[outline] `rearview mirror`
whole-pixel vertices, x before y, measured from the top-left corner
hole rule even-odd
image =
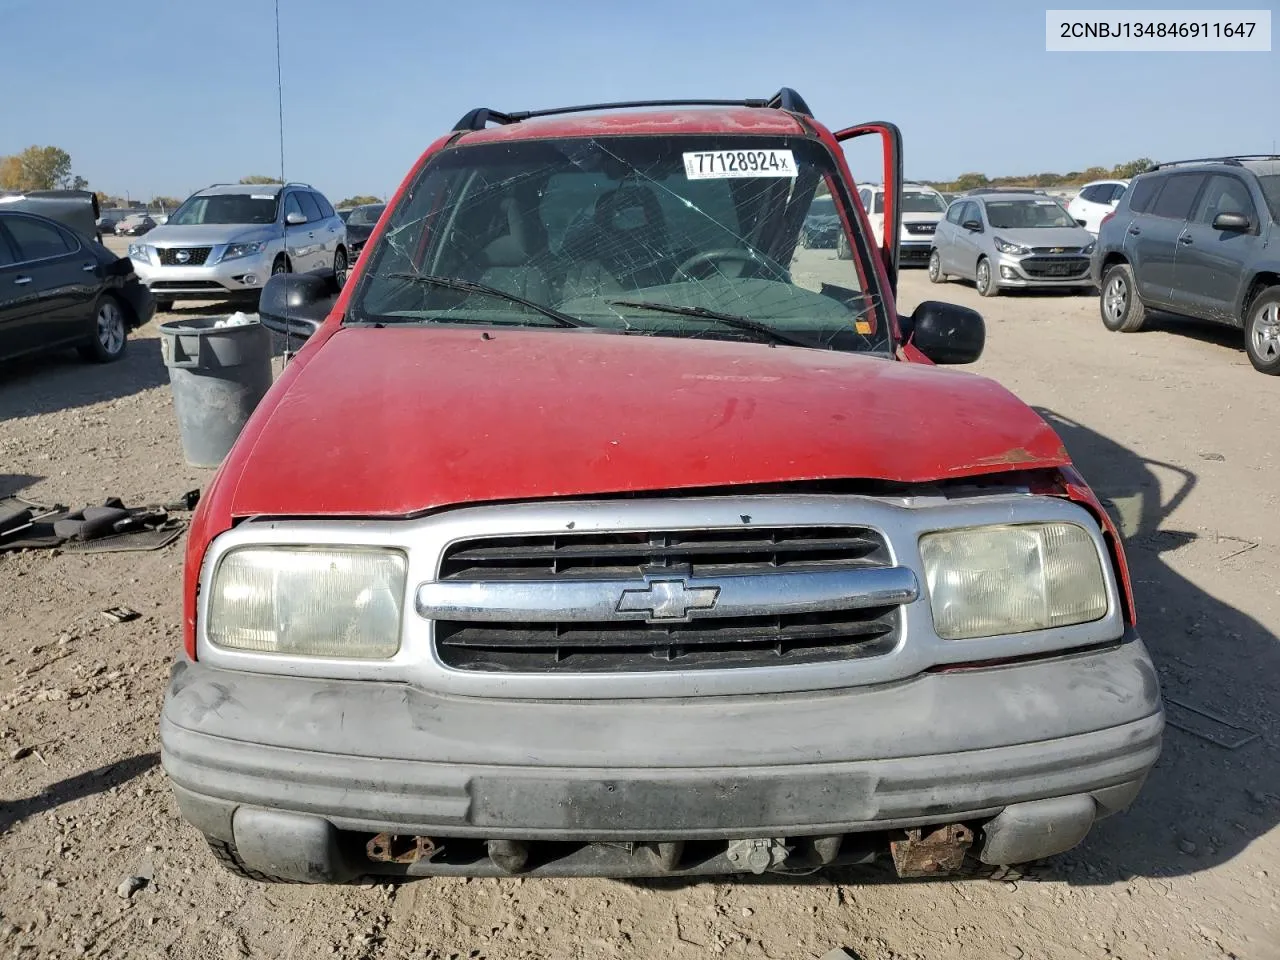
[[[1212,223],[1213,229],[1224,231],[1243,232],[1251,229],[1251,222],[1249,217],[1239,213],[1218,213]]]
[[[285,222],[289,225],[301,225],[307,222],[306,216],[299,212],[294,211],[286,214]]]
[[[962,223],[962,227],[966,230],[972,232],[982,232],[983,228],[981,222],[977,220],[967,220]]]
[[[962,364],[974,362],[981,356],[985,342],[985,324],[981,315],[972,309],[938,301],[924,301],[902,325],[904,338],[935,364]]]
[[[303,274],[278,274],[270,277],[261,293],[258,312],[262,324],[275,332],[306,340],[317,331],[329,312],[334,300],[325,278]]]

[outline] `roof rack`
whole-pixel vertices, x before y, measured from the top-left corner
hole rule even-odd
[[[517,123],[531,118],[603,110],[613,110],[658,107],[717,106],[734,106],[777,109],[812,117],[812,112],[801,96],[793,89],[785,87],[768,99],[721,100],[708,99],[629,101],[579,105],[537,110],[513,112],[502,112],[483,107],[473,109],[463,116],[455,126],[453,131],[476,131],[485,129],[490,122],[502,125]]]
[[[964,195],[971,196],[1002,193],[1038,194],[1045,195],[1045,189],[1037,187],[992,186],[970,188]]]
[[[1280,160],[1280,155],[1271,155],[1259,154],[1257,155],[1235,155],[1214,157],[1198,158],[1176,161],[1170,161],[1155,163],[1146,168],[1145,172],[1151,172],[1165,168],[1183,165],[1206,163],[1220,163],[1233,166],[1243,166],[1242,161],[1251,160]]]
[[[256,186],[272,186],[279,185],[283,187],[294,186],[304,187],[310,189],[315,189],[312,185],[308,183],[297,181],[290,181],[283,183],[277,181],[273,181],[269,183],[259,184],[251,184],[224,182],[219,182],[208,185],[205,189],[210,189],[214,187],[229,186],[243,186],[247,187]]]

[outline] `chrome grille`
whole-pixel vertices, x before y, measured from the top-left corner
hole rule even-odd
[[[542,579],[550,577],[639,575],[649,569],[688,563],[697,577],[775,571],[800,564],[855,563],[882,565],[888,562],[887,546],[879,533],[861,527],[815,527],[759,529],[745,527],[740,530],[703,530],[549,535],[469,540],[453,544],[445,552],[440,564],[439,579]]]
[[[205,264],[212,249],[208,245],[203,247],[173,248],[156,247],[161,266],[201,266]]]
[[[1086,276],[1091,262],[1087,258],[1077,257],[1029,257],[1021,260],[1020,265],[1028,276],[1040,278],[1076,278]]]
[[[936,231],[937,222],[908,222],[904,224],[908,233],[920,235],[932,234]]]
[[[441,662],[454,669],[491,672],[629,672],[798,664],[868,657],[890,652],[897,643],[899,604],[914,597],[914,574],[892,566],[887,545],[880,533],[865,527],[744,528],[740,529],[567,534],[466,540],[446,548],[436,581],[419,589],[419,612],[435,620],[435,647]],[[656,586],[670,587],[681,601],[665,610],[656,599]]]

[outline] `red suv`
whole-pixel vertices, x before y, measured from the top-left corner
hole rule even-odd
[[[975,360],[983,344],[982,318],[967,309],[929,301],[904,318],[894,310],[902,160],[897,128],[879,122],[830,133],[790,89],[768,100],[597,105],[516,115],[477,109],[428,149],[395,196],[336,304],[316,277],[272,277],[259,308],[269,326],[310,336],[256,411],[201,502],[189,539],[185,582],[185,653],[174,670],[161,722],[162,758],[182,812],[229,868],[251,878],[322,882],[425,875],[668,875],[805,870],[888,855],[904,877],[1037,860],[1075,846],[1094,823],[1132,802],[1160,749],[1163,715],[1156,673],[1138,634],[1118,533],[1045,421],[995,382],[934,366]],[[863,134],[884,140],[886,247],[875,250],[840,143]],[[851,260],[800,244],[807,214],[830,196]]]

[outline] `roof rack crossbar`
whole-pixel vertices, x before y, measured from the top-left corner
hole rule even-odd
[[[770,99],[686,99],[609,102],[514,112],[502,112],[483,107],[473,109],[463,116],[454,127],[453,131],[475,131],[485,129],[490,122],[506,125],[533,118],[601,110],[614,110],[659,107],[730,106],[779,109],[812,117],[812,113],[807,104],[795,90],[784,87]]]
[[[1155,163],[1149,166],[1144,172],[1152,172],[1160,169],[1182,165],[1202,163],[1221,163],[1236,166],[1242,165],[1240,161],[1255,160],[1280,160],[1280,155],[1268,154],[1238,154],[1232,155],[1213,157],[1195,158],[1176,161],[1168,161]]]
[[[264,184],[252,184],[225,182],[218,182],[208,185],[205,189],[210,189],[214,187],[227,186],[272,186],[277,185],[286,186],[299,186],[314,189],[311,184],[299,181],[290,181],[282,183],[279,181],[274,181]]]

